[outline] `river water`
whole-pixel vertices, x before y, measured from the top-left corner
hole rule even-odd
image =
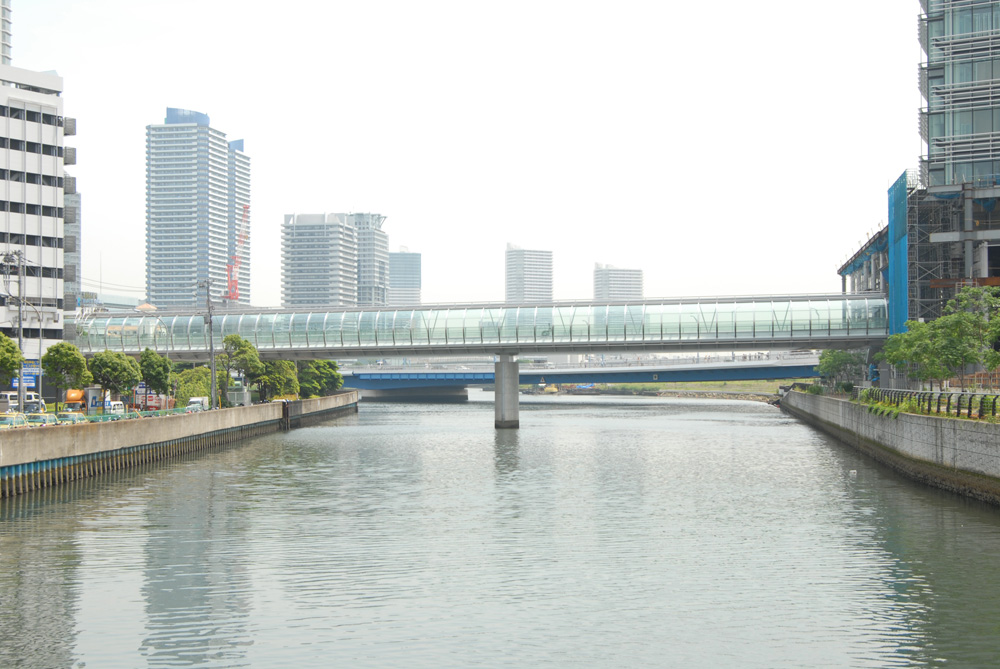
[[[986,667],[1000,663],[1000,510],[906,481],[770,406],[749,402],[595,397],[523,397],[520,431],[494,431],[492,394],[475,391],[465,405],[363,404],[360,413],[327,424],[260,438],[226,449],[0,501],[0,666],[53,667],[330,667],[612,667]]]

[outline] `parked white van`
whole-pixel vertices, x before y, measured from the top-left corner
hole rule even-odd
[[[106,406],[105,413],[117,417],[122,417],[125,413],[125,407],[123,401],[109,401]]]

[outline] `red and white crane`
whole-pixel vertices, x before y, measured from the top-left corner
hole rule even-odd
[[[241,266],[243,253],[246,242],[249,236],[248,219],[249,205],[243,205],[243,210],[241,222],[238,228],[234,253],[231,257],[231,262],[227,264],[227,290],[226,299],[232,301],[239,300],[238,272]]]

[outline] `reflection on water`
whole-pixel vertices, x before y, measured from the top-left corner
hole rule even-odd
[[[1000,547],[1000,514],[992,508],[905,481],[765,404],[621,398],[523,398],[520,430],[493,430],[492,395],[475,392],[467,405],[364,404],[361,412],[326,425],[257,439],[229,449],[0,501],[0,666],[470,666],[992,666],[1000,659],[1000,575],[992,565]]]

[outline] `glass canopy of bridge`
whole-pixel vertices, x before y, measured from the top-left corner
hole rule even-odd
[[[262,353],[313,349],[345,353],[387,349],[429,352],[448,347],[515,350],[529,346],[585,347],[613,344],[669,347],[681,343],[757,342],[806,340],[822,341],[824,337],[851,340],[887,336],[887,305],[883,295],[844,295],[689,301],[669,300],[628,304],[464,305],[418,309],[354,309],[339,311],[302,313],[264,311],[249,313],[214,313],[213,333],[217,350],[227,334],[238,334],[253,343]],[[86,355],[105,350],[135,353],[147,348],[170,353],[208,351],[208,328],[204,314],[155,313],[95,313],[77,320],[77,345]]]

